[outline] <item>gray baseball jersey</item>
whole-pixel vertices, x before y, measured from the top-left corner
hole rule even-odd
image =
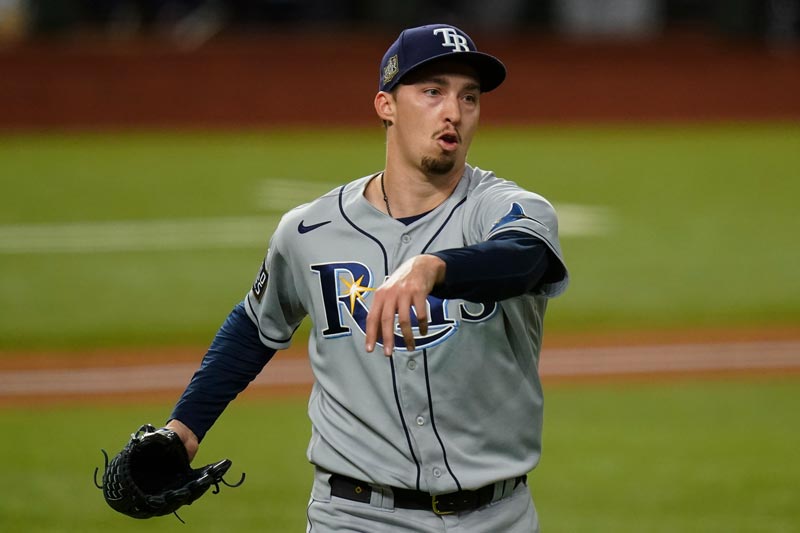
[[[528,473],[539,461],[542,429],[542,389],[537,371],[547,299],[563,292],[569,278],[542,286],[537,292],[486,305],[428,297],[429,328],[424,337],[415,329],[416,349],[409,352],[397,328],[393,358],[365,350],[365,324],[373,290],[404,261],[418,254],[479,243],[507,230],[522,231],[542,239],[563,265],[555,211],[545,199],[487,171],[468,166],[453,194],[432,212],[407,226],[381,212],[364,199],[364,190],[372,175],[360,178],[286,214],[273,235],[260,273],[244,304],[266,347],[286,349],[296,328],[307,314],[314,321],[309,340],[309,357],[315,380],[309,402],[312,436],[307,451],[310,462],[327,470],[377,484],[406,487],[436,494],[475,488]]]

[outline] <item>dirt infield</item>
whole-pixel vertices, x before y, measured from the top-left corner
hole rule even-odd
[[[378,125],[372,105],[380,57],[394,36],[362,33],[331,34],[311,32],[216,39],[195,50],[185,50],[167,41],[118,41],[84,38],[0,48],[0,130],[68,128],[121,129],[134,127],[257,128],[290,125]],[[545,122],[618,121],[800,120],[800,50],[775,51],[754,43],[732,43],[701,35],[677,34],[642,43],[578,43],[531,35],[475,36],[481,48],[499,55],[509,67],[509,78],[502,88],[486,99],[482,120],[489,124]]]
[[[540,367],[542,378],[546,384],[581,383],[609,380],[631,380],[646,381],[693,377],[712,379],[745,374],[800,377],[800,330],[792,328],[730,331],[718,330],[650,333],[638,332],[598,335],[554,336],[544,347]],[[109,402],[140,401],[143,395],[150,399],[174,400],[189,380],[203,353],[203,349],[159,349],[140,352],[133,350],[101,350],[79,354],[34,353],[0,354],[0,406],[49,405],[66,401]],[[248,395],[308,395],[313,378],[303,347],[281,352],[248,389]]]

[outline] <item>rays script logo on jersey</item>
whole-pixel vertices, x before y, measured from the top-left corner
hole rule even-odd
[[[369,309],[366,301],[370,292],[375,290],[374,278],[370,269],[361,262],[336,262],[310,265],[310,269],[318,275],[320,288],[325,310],[325,328],[321,333],[326,339],[352,335],[351,325],[355,325],[364,335],[366,330],[366,320]],[[417,317],[413,311],[411,316],[417,350],[429,348],[443,342],[456,332],[460,322],[480,322],[491,318],[497,310],[497,303],[485,305],[460,303],[456,317],[449,316],[446,301],[429,295],[427,300],[428,310],[428,333],[424,336],[419,334]],[[396,350],[406,350],[405,342],[396,325],[394,337]]]

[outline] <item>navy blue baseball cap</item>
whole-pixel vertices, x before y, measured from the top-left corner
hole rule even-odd
[[[405,75],[417,68],[435,61],[444,59],[461,61],[473,67],[478,75],[482,92],[488,92],[498,87],[506,78],[506,68],[500,60],[488,54],[479,52],[471,38],[461,30],[453,26],[444,24],[436,24],[417,27],[404,30],[386,52],[381,62],[378,87],[380,91],[391,91]]]

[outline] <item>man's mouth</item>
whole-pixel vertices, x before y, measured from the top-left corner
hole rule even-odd
[[[437,139],[442,147],[447,150],[452,150],[456,149],[459,143],[459,135],[455,132],[447,132],[440,135]]]

